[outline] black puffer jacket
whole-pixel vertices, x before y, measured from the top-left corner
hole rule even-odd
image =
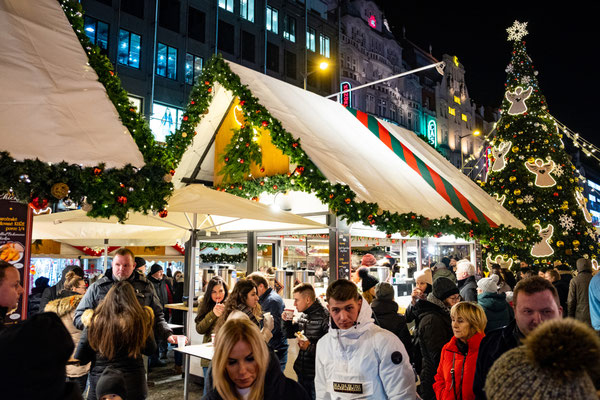
[[[164,307],[165,304],[169,304],[168,303],[167,280],[163,277],[163,278],[159,280],[155,278],[150,275],[147,275],[147,279],[151,282],[154,287],[156,293],[161,305]]]
[[[137,297],[141,305],[150,307],[153,310],[155,323],[154,329],[157,339],[163,339],[173,334],[164,318],[163,309],[152,284],[143,275],[133,272],[127,280],[131,283],[134,288]],[[79,330],[84,328],[81,317],[86,309],[95,309],[108,292],[115,282],[112,275],[112,269],[108,269],[103,277],[91,285],[84,296],[76,310],[74,320],[74,324]]]
[[[406,350],[409,355],[413,354],[412,343],[412,338],[407,326],[406,318],[398,313],[398,304],[392,300],[384,300],[377,298],[372,302],[371,307],[375,315],[376,324],[383,328],[392,332],[401,340],[404,345]]]
[[[433,294],[429,294],[427,300],[419,300],[412,309],[417,318],[417,332],[422,358],[422,367],[420,376],[421,382],[420,389],[423,400],[435,400],[435,394],[433,390],[434,379],[440,360],[442,348],[452,338],[453,334],[451,326],[451,321],[449,313],[441,301],[436,298]]]
[[[469,276],[468,278],[458,281],[458,286],[461,296],[464,301],[477,302],[477,284],[476,280],[474,276]]]
[[[265,378],[264,391],[263,400],[309,400],[310,398],[302,386],[301,386],[296,382],[284,376],[284,375],[281,371],[279,360],[272,350],[270,350],[270,359]],[[216,389],[212,389],[207,395],[202,398],[204,400],[222,400],[222,398],[219,394]]]
[[[329,313],[317,299],[313,304],[304,311],[295,325],[292,321],[283,321],[284,334],[289,338],[294,338],[297,331],[304,331],[304,335],[308,338],[310,344],[307,350],[300,350],[297,358],[294,364],[294,371],[305,379],[313,379],[315,376],[315,362],[317,341],[329,331]]]

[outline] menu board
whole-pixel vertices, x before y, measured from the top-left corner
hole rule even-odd
[[[338,229],[337,232],[337,254],[338,278],[350,279],[351,269],[351,245],[350,226],[343,220],[338,219],[337,224]]]
[[[19,270],[21,278],[21,284],[24,289],[24,293],[17,309],[9,313],[7,320],[17,322],[18,320],[25,319],[27,314],[27,300],[30,264],[31,237],[32,217],[32,210],[28,205],[20,203],[10,195],[5,195],[0,200],[0,259],[11,264]]]

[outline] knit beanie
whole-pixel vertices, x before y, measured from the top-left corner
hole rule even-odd
[[[147,274],[150,275],[150,276],[163,269],[162,266],[156,263],[151,266],[150,270],[151,271]]]
[[[126,388],[125,381],[121,372],[117,370],[112,367],[107,367],[102,373],[96,385],[96,395],[98,400],[102,398],[102,396],[109,395],[119,395],[123,400],[127,399],[127,393]]]
[[[414,273],[414,276],[415,282],[421,282],[419,281],[425,282],[431,285],[433,284],[433,282],[432,273],[430,268],[425,268],[421,270]]]
[[[438,299],[442,301],[451,296],[455,294],[459,294],[459,290],[452,280],[444,277],[438,277],[433,283],[433,287],[432,294]]]
[[[135,260],[136,267],[135,267],[136,269],[142,267],[146,265],[146,260],[144,258],[140,257],[135,257],[134,262]]]
[[[484,292],[489,292],[496,293],[498,292],[498,288],[499,276],[494,274],[493,274],[489,276],[490,277],[480,279],[477,283],[477,288],[482,290]]]
[[[361,264],[361,266],[366,266],[368,267],[373,266],[377,264],[377,260],[376,259],[372,254],[368,253],[362,257]]]
[[[394,300],[394,295],[395,295],[393,286],[390,284],[386,282],[379,282],[375,287],[375,296],[377,299],[384,300]]]
[[[503,354],[493,365],[488,374],[485,386],[486,397],[490,400],[521,399],[543,399],[548,400],[561,399],[598,399],[593,382],[588,373],[597,374],[600,352],[600,339],[593,330],[584,323],[569,318],[549,320],[538,327],[525,338],[522,345]]]
[[[365,292],[377,285],[379,282],[377,278],[371,275],[369,275],[368,270],[367,268],[362,268],[362,267],[358,269],[358,274],[362,281],[362,291]]]

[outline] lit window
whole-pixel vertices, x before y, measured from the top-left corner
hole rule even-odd
[[[224,9],[230,12],[233,12],[233,0],[219,0],[219,7]]]
[[[141,37],[141,36],[122,29],[119,30],[119,44],[117,57],[118,63],[135,68],[140,68]]]
[[[165,142],[167,136],[175,132],[176,129],[180,126],[183,115],[183,110],[178,108],[162,105],[154,102],[150,122],[150,127],[156,140],[160,142]]]
[[[455,116],[455,109],[451,107],[448,108],[448,113],[451,115]]]
[[[142,111],[142,98],[137,97],[129,95],[128,94],[128,98],[131,103],[138,113]]]
[[[254,22],[254,0],[240,0],[240,16],[245,19],[251,22]]]
[[[461,104],[460,98],[456,96],[454,96],[454,100],[457,104]]]
[[[463,114],[462,115],[461,117],[463,121],[467,122],[468,120],[467,115]]]
[[[591,194],[589,196],[589,200],[593,202],[596,202],[597,200],[595,196]]]
[[[285,15],[284,17],[283,36],[285,39],[290,41],[291,42],[295,42],[296,26],[296,19],[288,15]]]
[[[325,57],[329,58],[330,56],[330,38],[326,36],[321,34],[320,37],[320,54]]]
[[[306,45],[307,49],[312,51],[315,52],[316,50],[316,36],[315,29],[309,27],[307,28],[306,37]]]
[[[267,6],[267,10],[266,29],[276,34],[278,33],[278,10],[269,6]]]
[[[186,54],[185,73],[185,82],[188,84],[193,85],[197,80],[202,71],[203,64],[203,60],[202,58],[189,53]]]
[[[85,15],[84,20],[84,29],[86,34],[92,43],[104,50],[108,50],[108,45],[109,25],[103,22],[99,21],[94,18]]]
[[[165,44],[159,42],[157,49],[156,70],[156,74],[170,79],[176,80],[177,60],[177,49],[169,46]]]

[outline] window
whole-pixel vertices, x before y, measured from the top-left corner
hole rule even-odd
[[[176,128],[180,126],[183,115],[183,110],[178,108],[162,105],[154,102],[152,109],[152,114],[150,118],[150,127],[156,140],[160,142],[165,142],[167,136],[175,132]]]
[[[180,18],[180,3],[178,0],[174,0],[164,1],[164,0],[159,3],[159,26],[170,30],[175,32],[179,32]]]
[[[202,58],[189,53],[186,54],[185,73],[185,83],[192,85],[196,82],[199,75],[201,74],[203,65],[203,60]]]
[[[121,8],[121,11],[137,17],[143,19],[144,17],[144,0],[121,0],[120,4]]]
[[[448,113],[451,115],[455,116],[456,115],[455,110],[454,108],[450,107],[448,109]]]
[[[273,71],[278,72],[279,72],[279,47],[276,45],[272,43],[268,42],[267,45],[267,68]]]
[[[386,102],[383,100],[379,100],[378,103],[378,115],[384,117],[385,119],[386,115]]]
[[[413,128],[412,116],[412,112],[408,112],[407,115],[407,124],[409,129],[412,130]]]
[[[200,42],[205,42],[205,13],[199,10],[189,6],[188,17],[188,36],[192,39],[196,40]]]
[[[274,34],[278,34],[278,10],[273,8],[269,6],[267,6],[266,25],[266,29],[269,31],[273,32]]]
[[[245,19],[251,22],[254,22],[254,0],[240,0],[240,16]]]
[[[242,59],[254,63],[255,61],[255,56],[256,52],[255,47],[255,35],[246,31],[242,30],[241,35],[241,40],[242,44],[241,53]]]
[[[393,105],[391,105],[390,110],[390,119],[395,122],[397,117],[396,111],[396,107]]]
[[[84,29],[86,34],[92,43],[104,50],[108,50],[108,46],[109,24],[99,21],[94,18],[88,16],[84,16]]]
[[[290,78],[293,79],[297,79],[297,61],[296,54],[287,50],[284,50],[284,61],[285,75]]]
[[[223,21],[219,21],[218,32],[218,49],[225,52],[232,54],[234,53],[234,26],[230,24]]]
[[[326,36],[321,34],[320,37],[320,54],[325,57],[328,58],[330,57],[330,38]]]
[[[169,46],[165,44],[159,42],[157,49],[156,74],[170,79],[176,80],[177,62],[177,49]]]
[[[233,0],[219,0],[219,7],[224,9],[230,12],[233,12]]]
[[[135,109],[137,113],[143,112],[142,111],[142,101],[143,99],[139,97],[128,95],[128,98],[131,103]]]
[[[141,37],[140,35],[135,34],[123,29],[120,29],[119,34],[119,45],[117,57],[118,63],[135,68],[140,68]]]
[[[468,119],[467,115],[463,114],[462,113],[461,117],[463,121],[467,122],[468,120]]]
[[[461,101],[459,97],[455,96],[454,97],[454,102],[460,105],[461,103]]]
[[[295,42],[296,40],[296,22],[295,18],[292,17],[288,15],[284,15],[283,37],[290,42]]]
[[[312,51],[315,52],[316,50],[316,38],[315,29],[308,27],[307,26],[306,39],[306,45],[307,49]]]

